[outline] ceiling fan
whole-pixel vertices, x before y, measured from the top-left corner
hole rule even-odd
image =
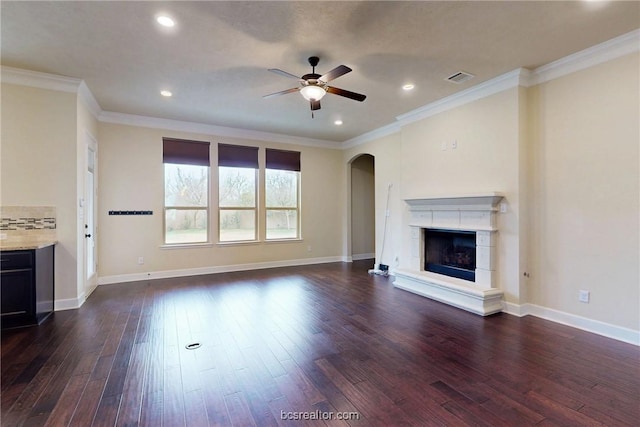
[[[312,73],[298,77],[292,74],[279,69],[268,69],[268,71],[287,77],[299,80],[299,87],[296,87],[263,96],[265,98],[282,95],[295,92],[300,92],[305,99],[310,102],[312,118],[314,117],[314,111],[321,109],[320,100],[326,93],[330,93],[341,96],[361,102],[367,99],[365,95],[330,86],[326,83],[352,71],[352,69],[344,65],[339,66],[323,75],[315,74],[315,68],[319,62],[319,57],[313,56],[308,58],[308,62],[312,67]]]

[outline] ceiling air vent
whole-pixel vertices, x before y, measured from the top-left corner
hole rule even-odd
[[[460,71],[450,76],[445,80],[447,80],[453,83],[459,84],[469,80],[473,78],[475,76],[471,74],[463,71]]]

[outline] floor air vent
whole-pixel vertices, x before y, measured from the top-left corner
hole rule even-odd
[[[471,79],[475,76],[471,74],[463,71],[460,71],[448,77],[446,80],[458,84],[462,83]]]

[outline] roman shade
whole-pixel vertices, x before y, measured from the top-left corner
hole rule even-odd
[[[266,148],[266,169],[273,169],[293,171],[301,171],[300,160],[300,152]]]
[[[200,141],[186,140],[171,138],[163,138],[163,163],[183,164],[203,166],[210,166],[210,143],[205,141]]]
[[[229,167],[237,167],[258,169],[259,165],[258,160],[258,147],[241,146],[225,144],[218,144],[218,166]]]

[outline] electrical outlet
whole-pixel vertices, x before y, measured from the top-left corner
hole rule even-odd
[[[139,257],[138,259],[138,263],[139,265],[143,265],[144,263],[144,257]]]
[[[585,290],[580,290],[579,293],[579,301],[585,303],[589,303],[590,297],[590,292]]]

